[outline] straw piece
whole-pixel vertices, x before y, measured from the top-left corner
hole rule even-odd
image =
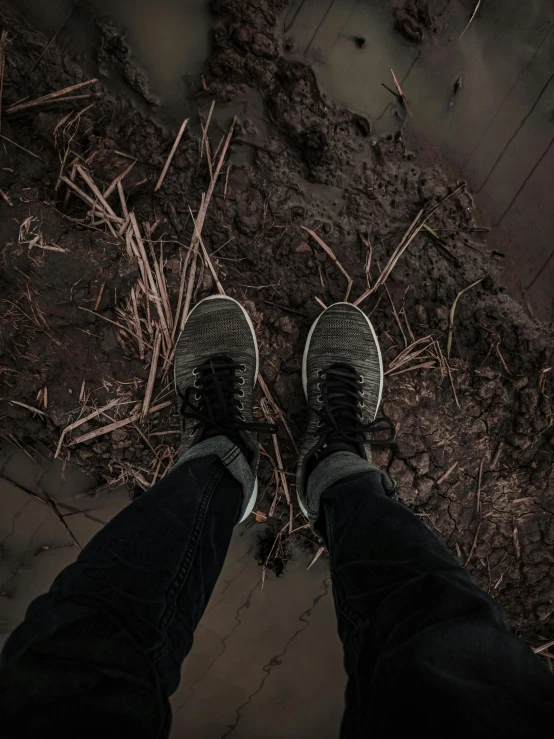
[[[19,104],[12,105],[5,110],[6,114],[11,114],[49,103],[49,102],[65,96],[69,93],[95,83],[99,80],[96,77],[85,82],[80,83],[46,95],[31,101]],[[72,99],[78,96],[74,96]]]
[[[148,414],[156,377],[156,373],[158,364],[162,334],[158,326],[156,327],[156,331],[152,358],[148,380],[142,409],[141,420],[143,422]]]
[[[313,230],[308,228],[305,225],[300,227],[307,232],[321,247],[328,255],[347,279],[348,285],[345,297],[345,301],[348,301],[353,282],[352,279],[343,267],[330,248]]]
[[[168,170],[187,125],[189,119],[187,118],[183,122],[175,140],[167,160],[161,174],[155,187],[154,192],[156,192],[160,189],[162,185]]]
[[[106,199],[112,194],[118,185],[131,171],[134,167],[137,161],[135,160],[119,175],[116,177],[103,194],[103,197]]]
[[[124,419],[112,423],[101,428],[78,437],[70,442],[72,446],[82,443],[106,434],[137,421],[141,418],[142,410]],[[172,401],[167,401],[150,408],[149,415],[150,415],[172,405]]]
[[[123,219],[117,216],[111,207],[107,202],[98,188],[90,176],[81,165],[77,164],[76,167],[77,171],[90,188],[107,213],[115,220],[120,223],[123,223]]]
[[[98,409],[87,416],[74,422],[63,429],[60,437],[54,458],[58,457],[65,437],[69,432],[89,421],[120,403],[120,399],[114,399],[102,408]]]

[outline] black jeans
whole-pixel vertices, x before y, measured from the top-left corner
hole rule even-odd
[[[219,575],[241,505],[242,489],[214,455],[182,464],[112,520],[85,548],[76,561],[59,575],[49,593],[35,600],[4,648],[0,672],[1,736],[7,737],[167,737],[172,722],[168,698],[177,688],[181,664],[192,646],[193,635]],[[554,725],[554,679],[531,651],[507,630],[499,608],[471,579],[431,532],[402,504],[386,496],[376,471],[337,483],[324,493],[321,526],[329,549],[339,632],[344,648],[348,683],[342,737],[395,738],[408,732],[427,737],[536,737],[550,734]]]

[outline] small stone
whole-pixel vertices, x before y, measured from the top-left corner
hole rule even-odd
[[[303,241],[302,241],[298,247],[296,247],[295,252],[298,253],[307,253],[312,254],[312,250],[310,246],[307,242]]]
[[[418,322],[423,325],[427,326],[429,323],[429,319],[427,311],[423,305],[417,304],[415,307],[415,311]]]

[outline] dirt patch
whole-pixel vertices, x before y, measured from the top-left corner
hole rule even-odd
[[[60,453],[113,484],[124,481],[141,491],[173,464],[178,438],[178,413],[173,404],[140,420],[157,332],[163,325],[132,242],[118,237],[119,223],[96,213],[64,180],[79,163],[102,192],[136,159],[136,164],[122,182],[127,209],[135,214],[153,276],[157,262],[167,293],[172,320],[177,322],[180,288],[201,202],[235,111],[240,113],[204,223],[203,240],[224,291],[245,303],[253,318],[261,345],[261,373],[276,404],[283,412],[303,404],[299,359],[308,328],[320,310],[316,297],[326,304],[346,298],[346,279],[302,225],[317,231],[353,279],[352,301],[375,283],[418,215],[436,209],[405,251],[386,282],[361,303],[379,332],[387,373],[383,410],[399,425],[397,448],[375,454],[378,461],[398,480],[403,500],[443,537],[484,588],[500,599],[512,627],[536,646],[552,637],[554,524],[552,390],[552,331],[527,317],[497,283],[498,267],[474,219],[472,196],[449,176],[448,169],[407,152],[401,135],[374,139],[355,113],[325,103],[310,67],[283,58],[277,21],[284,2],[246,3],[218,0],[211,5],[219,20],[203,87],[198,89],[198,106],[204,123],[215,98],[209,159],[191,121],[160,190],[153,191],[179,127],[163,118],[163,108],[144,109],[144,77],[131,71],[132,62],[114,28],[84,68],[54,43],[33,71],[33,67],[48,40],[32,30],[5,4],[0,4],[4,27],[9,31],[1,133],[28,151],[3,140],[2,200],[2,410],[4,431],[27,443],[39,440],[55,451],[63,428],[107,405],[120,401],[66,435]],[[280,475],[273,441],[264,439],[258,519],[263,539],[268,525],[284,539],[289,517],[286,493],[294,497],[293,475]],[[87,80],[101,62],[103,83],[84,88],[85,97],[9,114],[9,106]],[[171,401],[170,348],[162,341],[151,406]],[[200,250],[196,273],[184,272],[193,301],[214,290],[214,278]],[[284,428],[278,439],[284,470],[294,472],[295,450]],[[286,554],[279,542],[262,550],[277,573]],[[142,355],[136,333],[128,329],[134,295],[144,344]],[[459,299],[455,310],[450,358],[447,352],[451,307],[460,291],[480,280]],[[116,190],[107,199],[117,218],[130,230]],[[125,83],[143,97],[140,112],[118,84],[124,72]],[[313,558],[319,547],[302,528],[295,535]],[[421,3],[401,6],[427,28]],[[77,438],[126,419],[113,431],[76,443]],[[296,439],[301,435],[302,419],[292,414],[285,417]],[[94,194],[76,169],[75,182],[94,201]],[[295,507],[293,528],[305,524]],[[391,23],[398,23],[397,5],[391,8]],[[40,411],[12,404],[14,399]]]

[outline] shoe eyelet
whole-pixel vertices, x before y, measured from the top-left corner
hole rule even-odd
[[[200,401],[202,396],[200,395],[202,394],[196,393],[195,394],[195,399],[196,401]]]
[[[240,377],[239,379],[239,383],[240,385],[244,385],[245,384],[245,380],[244,377]]]
[[[196,377],[197,376],[200,374],[198,369],[197,367],[192,369],[192,375]]]
[[[241,411],[244,409],[244,406],[242,402],[239,402],[237,405],[238,410]]]
[[[241,364],[240,367],[242,372],[246,372],[246,370],[247,368],[245,364]]]
[[[195,435],[196,431],[197,430],[193,429],[188,433],[189,438],[193,438]]]
[[[360,404],[360,408],[365,408],[365,402],[362,401]]]
[[[240,390],[237,394],[238,397],[244,397],[245,395],[244,391],[242,390]]]
[[[322,376],[323,378],[323,372],[322,370],[318,370],[317,372],[317,376],[321,378]]]
[[[359,377],[359,381],[362,385],[363,384],[365,383],[365,379],[363,375],[360,375]]]
[[[200,386],[196,380],[195,380],[193,384],[193,387],[198,389]]]
[[[320,394],[317,398],[317,402],[319,403],[323,403],[323,396],[321,395]]]
[[[365,397],[365,395],[364,391],[360,391],[360,397]]]
[[[320,394],[321,392],[321,383],[317,383],[317,390]]]
[[[316,428],[318,429],[322,427],[323,424],[322,421],[318,421]]]

